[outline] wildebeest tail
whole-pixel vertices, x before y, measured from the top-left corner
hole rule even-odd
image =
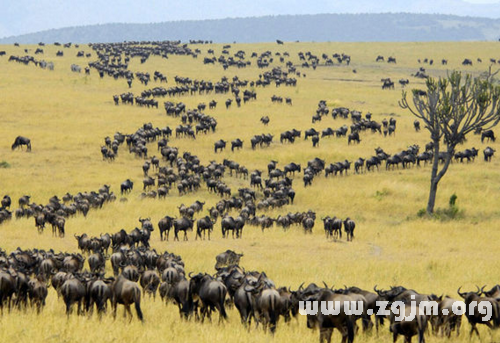
[[[143,321],[143,315],[142,311],[140,307],[141,293],[139,289],[140,288],[136,288],[134,292],[135,292],[135,307],[137,314],[138,318],[142,321]]]
[[[353,343],[354,339],[354,320],[352,315],[347,315],[346,319],[347,329],[348,340],[346,341],[349,343]]]
[[[225,302],[225,295],[226,295],[223,288],[221,287],[219,287],[219,297],[221,302],[220,307],[220,313],[222,317],[222,318],[227,319],[227,315],[224,304]]]
[[[500,305],[497,301],[492,308],[493,314],[492,313],[493,320],[493,324],[495,328],[496,328],[500,327]]]
[[[270,326],[270,330],[273,334],[275,332],[277,323],[277,317],[276,300],[274,296],[270,296],[272,297],[269,297],[269,310]]]
[[[424,315],[417,315],[418,327],[418,329],[419,343],[424,343],[425,341],[425,337],[424,337],[426,329],[427,329],[427,317]]]

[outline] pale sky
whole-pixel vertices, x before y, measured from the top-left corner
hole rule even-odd
[[[383,13],[392,12],[433,13],[495,18],[500,18],[500,0],[415,0],[409,1],[401,0],[247,0],[93,0],[0,0],[0,38],[58,28],[74,26],[114,23],[153,23],[169,21],[186,20],[220,19],[231,17],[254,17],[270,15],[315,14],[324,13]]]

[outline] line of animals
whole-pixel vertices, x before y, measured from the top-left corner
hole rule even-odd
[[[135,248],[115,241],[116,233],[113,237],[113,254],[108,256],[103,248],[88,243],[88,259],[80,254],[38,250],[23,250],[19,248],[9,254],[0,248],[0,314],[5,315],[4,306],[10,314],[12,306],[19,309],[33,308],[40,314],[45,306],[49,288],[52,287],[63,302],[68,318],[72,313],[76,304],[78,315],[91,314],[96,311],[99,318],[106,314],[110,303],[114,318],[119,304],[124,306],[124,311],[132,322],[133,317],[131,306],[135,308],[137,318],[142,321],[147,320],[142,309],[148,302],[146,294],[155,299],[157,291],[168,309],[172,303],[176,305],[181,319],[203,322],[206,318],[212,321],[212,312],[219,312],[219,323],[224,323],[228,319],[227,308],[236,307],[243,325],[250,329],[253,320],[257,329],[259,325],[274,334],[281,318],[288,324],[299,315],[299,301],[340,301],[339,312],[326,314],[319,310],[316,314],[307,314],[307,328],[319,328],[320,341],[330,341],[334,329],[339,330],[343,342],[352,343],[360,332],[359,325],[365,334],[370,334],[375,326],[377,334],[389,321],[388,327],[395,341],[400,334],[410,343],[412,336],[418,336],[419,342],[425,342],[425,335],[430,327],[433,334],[450,338],[454,332],[459,336],[462,322],[462,315],[457,315],[452,309],[454,302],[461,298],[470,310],[464,313],[470,325],[470,337],[475,333],[479,337],[478,325],[482,324],[492,329],[500,327],[500,285],[495,285],[490,291],[485,291],[486,285],[474,291],[462,292],[461,287],[456,291],[460,298],[431,294],[425,294],[400,286],[393,286],[386,290],[373,287],[373,291],[353,286],[335,289],[323,282],[324,288],[312,283],[304,288],[302,283],[295,291],[288,287],[277,287],[275,283],[265,272],[247,271],[239,265],[242,254],[228,250],[216,256],[215,274],[189,272],[187,278],[185,265],[180,256],[167,252],[160,253],[143,247]],[[418,313],[409,317],[411,300],[417,306],[424,301],[435,301],[438,305],[438,313]],[[397,302],[406,304],[406,319],[396,322],[394,313],[382,315],[381,301],[385,303],[387,309]],[[345,301],[363,302],[363,311],[346,311]],[[470,307],[475,302],[488,302],[492,309],[490,318],[476,306]],[[113,276],[106,276],[105,268],[108,258],[113,266]],[[78,245],[82,245],[83,237],[77,237]]]
[[[101,209],[105,203],[116,201],[116,195],[111,191],[109,185],[103,185],[97,192],[93,191],[89,192],[79,192],[74,195],[67,193],[60,199],[56,196],[51,197],[46,205],[42,205],[31,201],[31,195],[23,195],[18,200],[19,207],[14,211],[15,219],[28,218],[34,218],[36,227],[39,234],[42,234],[48,223],[52,226],[52,236],[65,237],[66,220],[78,214],[82,214],[85,218],[91,209]],[[4,195],[1,201],[0,214],[0,223],[12,219],[12,213],[11,209],[12,203],[12,198],[8,195]]]

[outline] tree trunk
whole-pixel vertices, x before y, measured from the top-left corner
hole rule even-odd
[[[434,211],[435,203],[436,196],[438,183],[437,176],[438,172],[439,156],[439,140],[433,140],[434,146],[433,164],[432,166],[430,188],[429,197],[427,207],[427,214],[432,215]]]
[[[447,156],[441,169],[438,174],[439,154],[439,142],[434,142],[435,145],[437,144],[437,148],[435,146],[433,163],[431,175],[431,184],[428,203],[427,208],[427,214],[432,215],[434,211],[437,190],[438,184],[447,171],[453,157],[454,153],[454,145],[448,147]]]

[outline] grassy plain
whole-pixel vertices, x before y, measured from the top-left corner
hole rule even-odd
[[[248,270],[263,270],[278,284],[296,288],[303,282],[327,283],[341,287],[345,284],[370,289],[376,284],[383,288],[399,284],[423,292],[456,295],[456,288],[474,289],[476,284],[497,285],[500,232],[500,175],[498,158],[485,164],[481,153],[474,163],[453,164],[439,186],[437,206],[445,208],[453,192],[458,196],[457,204],[464,213],[459,220],[447,221],[420,219],[416,212],[426,205],[430,167],[368,173],[332,178],[316,177],[311,187],[304,188],[300,175],[295,176],[296,203],[292,206],[265,212],[273,217],[290,212],[315,210],[320,218],[327,215],[353,218],[357,224],[354,243],[332,242],[325,239],[321,221],[317,220],[313,234],[305,236],[300,227],[284,232],[275,227],[263,233],[257,228],[246,226],[241,240],[222,239],[218,224],[211,241],[195,241],[191,231],[188,242],[160,242],[157,229],[153,232],[152,245],[158,251],[166,250],[181,255],[188,271],[214,272],[215,255],[229,248],[244,253],[241,264]],[[212,160],[232,159],[252,170],[265,168],[270,159],[278,160],[280,168],[292,161],[303,164],[315,157],[325,158],[328,163],[372,156],[377,146],[393,154],[415,143],[422,147],[430,140],[426,130],[416,133],[413,128],[413,116],[397,107],[402,88],[396,83],[396,90],[381,90],[381,78],[410,79],[410,88],[423,86],[422,80],[409,76],[423,66],[431,76],[442,76],[453,69],[462,69],[477,75],[487,70],[490,58],[499,58],[498,42],[464,42],[459,43],[286,43],[282,46],[271,44],[233,44],[230,52],[245,50],[248,60],[252,51],[289,52],[291,61],[300,64],[296,53],[309,51],[317,55],[344,52],[352,57],[351,66],[319,67],[315,70],[297,68],[307,75],[298,79],[297,87],[256,88],[258,100],[226,110],[222,104],[229,95],[197,95],[163,100],[182,101],[190,108],[214,98],[219,104],[216,110],[206,111],[218,120],[217,132],[191,140],[173,138],[170,144],[197,155],[204,164]],[[37,58],[55,62],[55,71],[50,71],[7,61],[9,55],[23,55],[26,47],[32,55],[36,46],[1,46],[8,54],[0,58],[0,161],[7,161],[10,168],[0,168],[0,195],[9,194],[16,203],[20,195],[29,194],[36,203],[46,203],[51,196],[94,190],[107,183],[118,194],[120,183],[129,177],[136,182],[127,202],[115,202],[98,211],[91,211],[86,219],[80,216],[67,220],[65,239],[52,238],[49,230],[38,236],[32,219],[13,220],[0,225],[0,247],[10,252],[17,247],[77,251],[73,234],[115,232],[122,228],[129,231],[138,225],[137,217],[151,217],[155,223],[166,214],[175,215],[180,202],[188,205],[197,199],[205,201],[207,209],[220,199],[204,190],[182,197],[173,192],[165,200],[139,199],[142,183],[142,161],[122,150],[114,163],[102,162],[100,149],[105,137],[116,132],[131,133],[148,121],[159,127],[176,127],[180,120],[165,116],[163,108],[151,109],[113,104],[112,95],[129,91],[125,81],[99,77],[93,69],[90,75],[71,73],[71,63],[83,65],[95,59],[95,53],[87,46],[64,48],[65,57],[55,57],[59,47],[48,44]],[[63,300],[57,300],[54,290],[49,290],[48,303],[42,314],[15,311],[0,317],[0,342],[66,342],[111,341],[248,342],[267,342],[316,341],[319,333],[307,330],[304,317],[287,325],[281,322],[274,338],[257,329],[246,330],[240,323],[237,310],[230,310],[228,324],[181,322],[176,308],[148,298],[143,301],[144,323],[105,316],[100,323],[97,318],[65,317]],[[346,139],[321,139],[319,148],[313,149],[310,140],[299,139],[295,144],[279,144],[279,134],[287,129],[337,128],[351,121],[326,117],[316,125],[310,122],[319,101],[324,99],[330,107],[341,106],[372,113],[375,121],[394,115],[397,120],[396,136],[362,133],[360,145],[348,145]],[[133,71],[160,71],[169,78],[168,84],[152,83],[145,87],[135,80],[130,90],[135,94],[155,86],[171,87],[174,75],[216,81],[223,77],[256,80],[263,71],[256,68],[254,58],[249,68],[224,70],[218,65],[203,66],[202,60],[209,48],[220,54],[223,45],[201,45],[202,54],[197,59],[171,55],[168,60],[153,56],[144,64],[133,58],[128,67]],[[213,144],[218,139],[232,140],[238,137],[245,141],[244,149],[232,154],[229,148],[220,154],[214,155]],[[268,148],[251,151],[249,139],[259,133],[273,133],[276,141]],[[31,137],[33,152],[11,151],[10,146],[17,135]],[[379,336],[357,335],[357,342],[386,342],[392,339],[386,328]],[[293,106],[270,103],[272,94],[293,98]],[[234,190],[248,185],[247,181],[226,176],[225,181]],[[471,135],[463,147],[485,148],[478,136]],[[500,337],[484,328],[479,328],[484,341],[496,341]],[[377,55],[397,57],[397,64],[375,63]],[[464,324],[461,336],[453,341],[468,341],[468,324]],[[75,57],[78,50],[92,53],[91,59]],[[434,58],[434,65],[418,64],[417,59]],[[272,119],[266,128],[258,121],[265,114]],[[464,68],[461,64],[464,58],[471,58],[475,65]],[[273,66],[283,66],[275,55]],[[428,336],[429,343],[444,339]],[[449,59],[445,67],[440,62],[442,58]],[[499,143],[488,143],[496,150]]]

